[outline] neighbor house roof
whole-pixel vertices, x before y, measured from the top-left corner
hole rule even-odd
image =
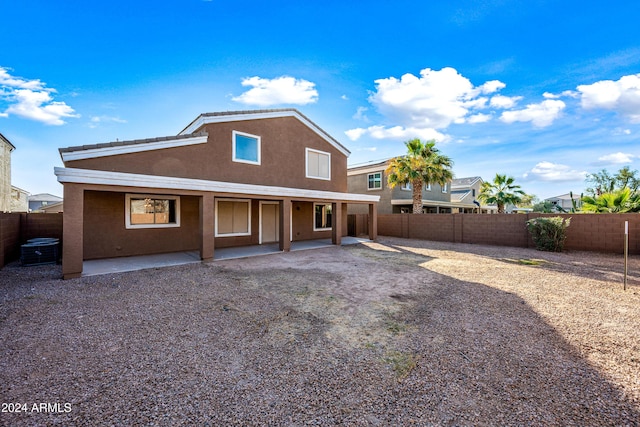
[[[38,193],[40,194],[30,195],[28,199],[31,202],[37,202],[41,201],[52,202],[58,202],[63,200],[63,198],[58,196],[53,195],[48,193]]]
[[[266,119],[288,117],[294,117],[296,118],[311,129],[346,156],[350,156],[350,151],[325,131],[297,110],[290,108],[288,109],[269,109],[259,110],[237,111],[202,113],[180,132],[179,135],[192,133],[198,130],[203,126],[210,123],[215,123],[237,121]]]
[[[477,176],[472,177],[458,178],[452,180],[451,184],[451,188],[460,187],[468,187],[474,185],[478,180],[482,181],[482,178],[478,176]]]
[[[4,141],[6,143],[11,147],[11,151],[13,151],[16,147],[5,137],[0,132],[0,140]]]

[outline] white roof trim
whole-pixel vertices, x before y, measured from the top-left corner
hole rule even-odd
[[[378,165],[378,166],[359,169],[350,170],[349,168],[347,171],[347,176],[352,176],[361,175],[378,172],[384,172],[388,166],[384,165]]]
[[[206,143],[208,138],[205,134],[205,136],[198,136],[190,138],[181,138],[173,140],[168,140],[152,142],[144,142],[137,144],[133,144],[114,146],[109,146],[61,153],[63,162],[93,158],[148,151]]]
[[[257,113],[246,113],[215,115],[208,116],[206,115],[201,115],[185,129],[179,133],[179,135],[192,133],[204,125],[214,123],[220,123],[240,121],[266,119],[288,117],[294,117],[311,129],[318,135],[347,157],[351,154],[347,149],[339,144],[318,127],[296,111],[291,110],[285,111],[268,111]]]
[[[371,203],[379,201],[379,196],[312,190],[297,188],[280,187],[204,180],[184,178],[103,171],[72,168],[65,168],[55,167],[54,172],[60,183],[72,183],[106,185],[111,185],[142,188],[155,188],[179,190],[205,191],[209,192],[243,194],[255,196],[267,196],[330,200],[337,200],[349,202],[362,202]]]

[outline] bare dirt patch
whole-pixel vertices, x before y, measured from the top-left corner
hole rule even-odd
[[[622,292],[621,256],[584,253],[551,254],[526,249],[462,245],[383,238],[376,243],[166,268],[61,281],[59,267],[22,268],[10,264],[0,274],[0,401],[28,403],[29,412],[0,414],[2,425],[336,425],[638,425],[640,414],[640,261],[631,259],[629,289]],[[33,412],[31,404],[41,402],[70,403],[70,412],[48,413]]]

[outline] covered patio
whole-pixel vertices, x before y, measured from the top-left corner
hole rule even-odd
[[[99,259],[95,260],[84,260],[83,265],[82,277],[131,271],[153,268],[157,268],[203,262],[198,251],[179,252]],[[246,258],[283,252],[277,243],[270,244],[254,245],[238,247],[220,248],[215,251],[213,261],[220,261],[229,259]],[[317,239],[311,240],[291,242],[290,251],[298,251],[325,248],[333,246],[331,239]],[[346,236],[341,238],[341,245],[352,245],[372,241],[367,238]]]

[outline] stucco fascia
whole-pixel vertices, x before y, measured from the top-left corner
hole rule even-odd
[[[337,200],[345,202],[375,203],[379,202],[379,196],[302,189],[298,188],[279,187],[216,181],[149,175],[70,168],[55,167],[54,172],[59,182],[63,184],[68,183],[106,185],[111,185],[127,187],[202,191],[206,192],[240,194],[255,196],[271,196],[291,198],[322,200]]]

